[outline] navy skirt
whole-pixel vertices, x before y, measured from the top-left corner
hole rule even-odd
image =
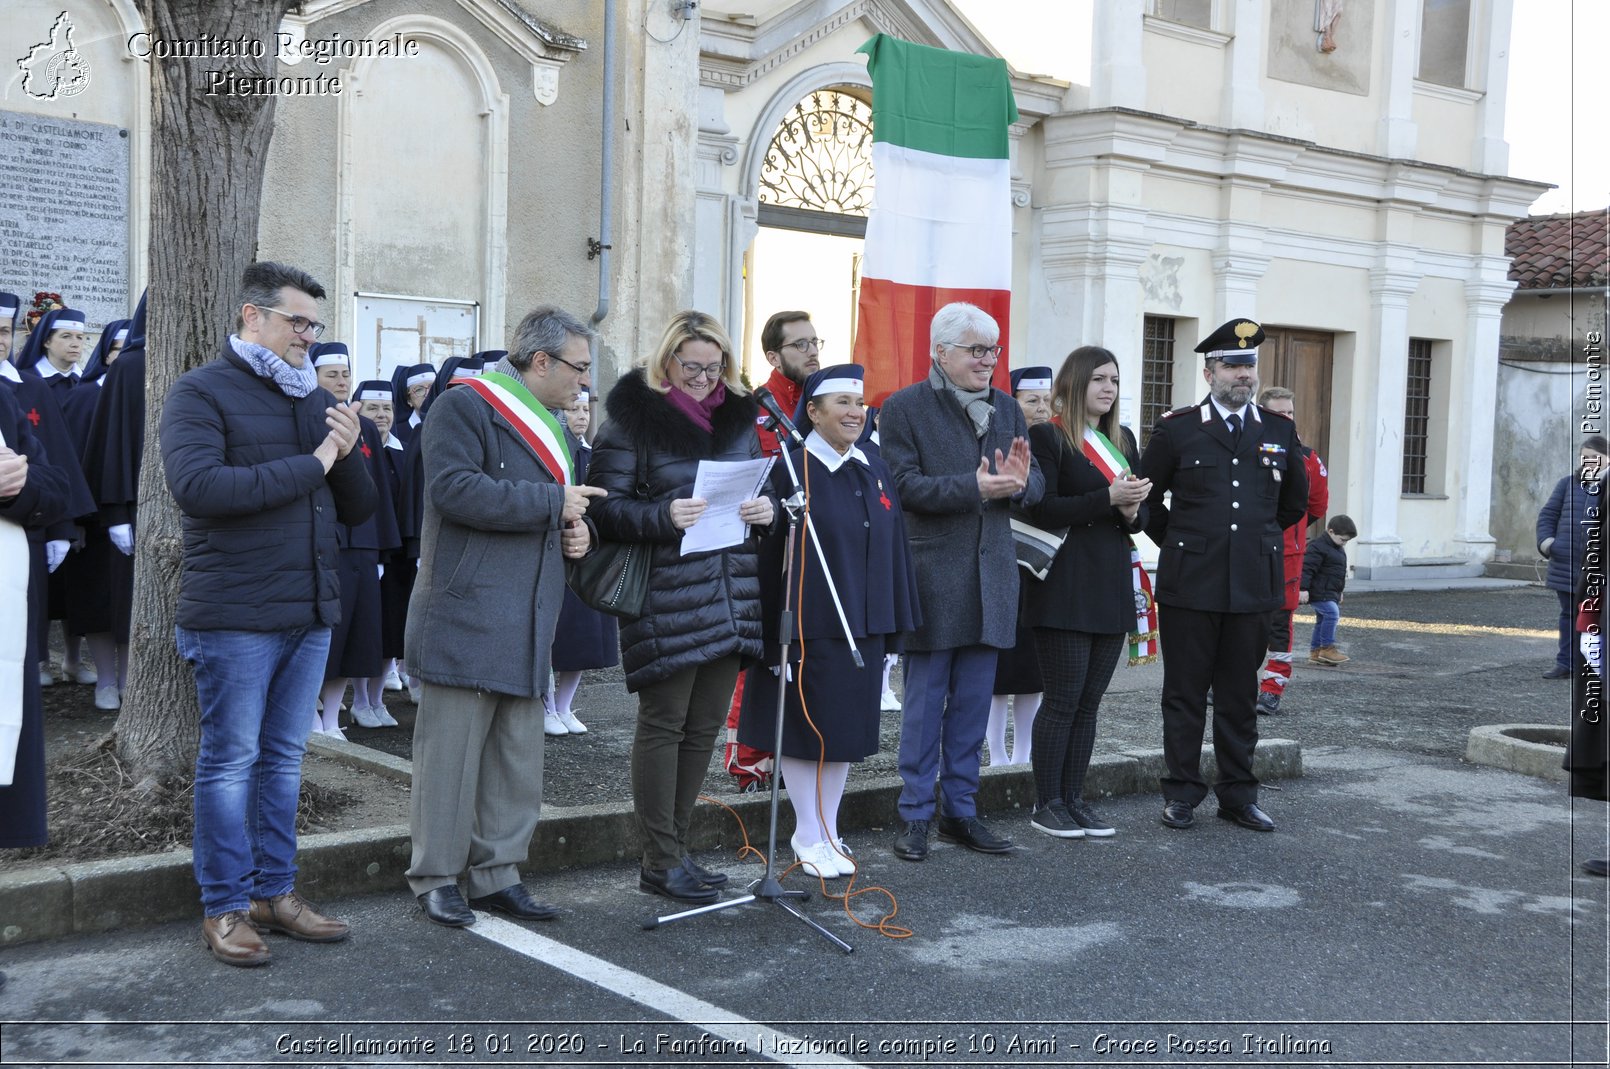
[[[857,669],[844,639],[810,639],[805,645],[804,668],[795,665],[796,679],[786,685],[782,755],[793,758],[839,762],[857,762],[879,751],[881,682],[884,655],[894,648],[889,635],[874,635],[856,640],[865,666]],[[770,665],[755,665],[746,674],[738,733],[740,743],[770,753],[775,743],[775,715],[778,680]],[[797,683],[801,675],[811,724],[807,723]]]
[[[380,581],[378,575],[378,551],[373,549],[347,549],[340,550],[341,621],[332,628],[325,678],[368,678],[380,675],[384,662],[381,645]]]

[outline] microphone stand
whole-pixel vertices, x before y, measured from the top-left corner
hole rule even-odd
[[[666,915],[646,918],[641,926],[646,930],[693,917],[722,911],[762,900],[772,903],[809,927],[847,954],[853,952],[853,947],[800,910],[792,900],[809,898],[809,891],[783,889],[776,875],[780,784],[781,776],[774,764],[770,793],[768,837],[764,872],[742,896]],[[805,495],[785,442],[781,452],[794,491],[782,504],[789,518],[783,577],[784,595],[779,620],[780,651],[776,671],[778,675],[773,754],[781,753],[783,736],[783,721],[789,677],[789,651],[794,628],[793,577],[795,550],[802,523],[809,527],[808,508]],[[864,667],[839,601],[834,581],[818,541],[817,553],[857,665]],[[779,422],[775,417],[767,422],[769,428],[777,427]],[[791,425],[787,427],[798,440],[798,432]]]

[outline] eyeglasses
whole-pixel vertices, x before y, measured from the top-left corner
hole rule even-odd
[[[707,365],[703,365],[686,362],[678,355],[673,352],[673,358],[688,376],[690,381],[707,376],[711,378],[719,377],[725,365],[725,357],[719,362]]]
[[[946,348],[963,351],[969,354],[973,360],[980,362],[998,359],[1005,348],[999,345],[976,345],[966,346],[948,343],[940,343]]]
[[[297,315],[292,315],[275,308],[263,306],[260,310],[274,313],[288,319],[292,330],[297,334],[308,334],[311,338],[316,339],[322,335],[326,328],[325,324]]]
[[[572,369],[580,374],[585,375],[589,375],[592,365],[590,362],[584,365],[578,365],[549,352],[550,359],[554,360]]]
[[[782,343],[782,347],[792,348],[802,355],[810,352],[813,348],[818,352],[825,350],[827,343],[826,339],[816,338],[808,338]]]

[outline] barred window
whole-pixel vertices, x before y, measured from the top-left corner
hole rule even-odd
[[[1427,339],[1409,339],[1402,477],[1402,493],[1407,494],[1423,494],[1427,492],[1427,465],[1431,400],[1432,342]]]
[[[1173,318],[1145,315],[1143,331],[1142,399],[1139,438],[1143,448],[1149,437],[1150,431],[1161,417],[1172,408],[1175,325]]]

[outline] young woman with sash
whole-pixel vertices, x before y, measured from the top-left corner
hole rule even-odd
[[[1029,581],[1023,617],[1033,629],[1044,683],[1044,699],[1034,724],[1031,761],[1038,796],[1031,824],[1037,830],[1058,838],[1107,837],[1116,832],[1092,810],[1082,793],[1095,738],[1097,710],[1128,640],[1131,664],[1143,663],[1156,655],[1156,618],[1149,584],[1131,535],[1144,527],[1149,481],[1133,476],[1140,455],[1132,432],[1118,423],[1119,370],[1115,355],[1103,348],[1088,345],[1070,353],[1052,384],[1053,421],[1029,428],[1031,449],[1045,478],[1045,497],[1028,514],[1040,528],[1069,530],[1043,582]]]

